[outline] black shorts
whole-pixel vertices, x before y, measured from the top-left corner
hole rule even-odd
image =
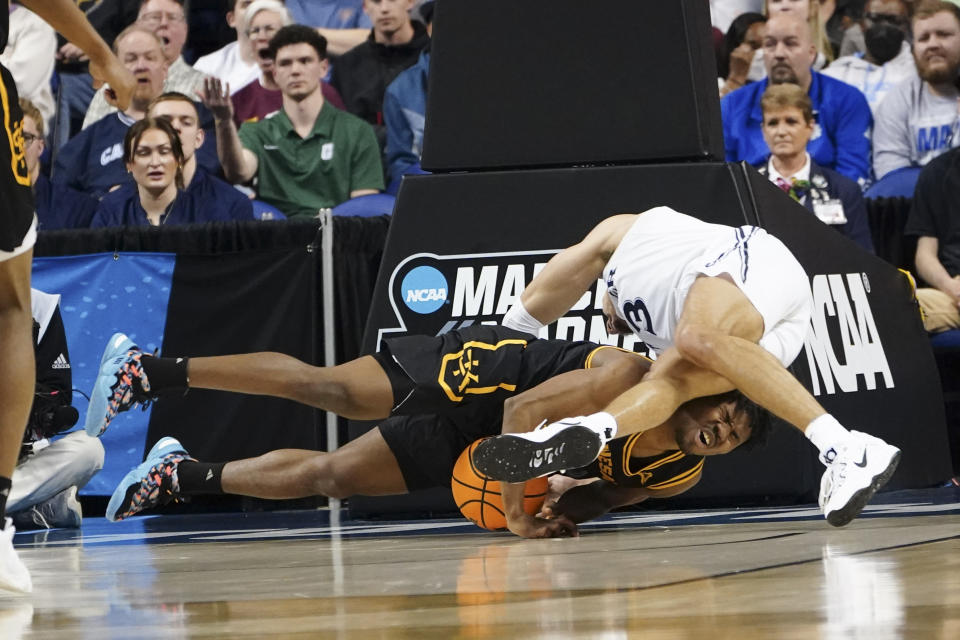
[[[589,355],[599,347],[595,343],[546,340],[499,326],[476,325],[436,337],[412,336],[385,340],[382,351],[374,356],[387,373],[394,393],[394,416],[380,424],[381,433],[397,459],[409,490],[448,485],[454,464],[464,449],[475,440],[500,433],[504,399],[529,389],[558,374],[583,368]]]
[[[2,216],[0,223],[0,261],[7,259],[13,254],[21,253],[32,246],[36,234],[30,234],[34,218],[35,206],[25,159],[22,120],[23,116],[13,78],[5,67],[0,66],[0,120],[3,125],[0,129],[0,191],[0,209]],[[23,246],[26,238],[30,246]]]

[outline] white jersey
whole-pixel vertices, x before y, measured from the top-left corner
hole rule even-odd
[[[644,342],[659,352],[673,344],[675,329],[690,288],[697,277],[729,274],[764,319],[764,335],[759,344],[788,366],[800,352],[812,309],[809,281],[803,269],[784,244],[761,228],[747,225],[738,227],[708,223],[666,207],[658,207],[642,213],[624,236],[602,272],[618,314]]]

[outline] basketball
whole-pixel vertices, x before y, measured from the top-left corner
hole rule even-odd
[[[482,439],[476,441],[466,448],[458,459],[454,467],[451,482],[451,488],[455,502],[463,515],[480,527],[489,530],[505,529],[507,525],[501,498],[500,482],[488,479],[475,469],[471,454]],[[527,480],[524,501],[524,512],[533,515],[539,511],[546,496],[548,484],[546,476]]]

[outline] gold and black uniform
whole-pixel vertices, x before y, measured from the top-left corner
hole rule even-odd
[[[34,203],[24,153],[24,144],[22,124],[22,113],[15,84],[11,74],[5,67],[0,66],[0,120],[2,124],[0,134],[0,214],[2,218],[0,225],[0,252],[11,252],[23,245],[34,219]],[[6,0],[0,12],[0,53],[6,47],[9,30],[9,1]]]
[[[477,325],[435,337],[409,336],[386,340],[381,352],[375,355],[391,381],[394,397],[393,417],[379,423],[381,433],[397,459],[409,490],[449,485],[454,464],[464,449],[476,439],[500,434],[504,399],[532,388],[561,373],[589,367],[594,352],[607,347],[584,341],[545,340],[500,326]],[[595,463],[566,473],[574,477],[600,477],[619,486],[664,489],[695,477],[703,466],[703,458],[672,451],[652,458],[630,459],[629,454],[637,435],[612,440]]]

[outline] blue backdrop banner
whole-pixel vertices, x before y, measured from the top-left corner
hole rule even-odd
[[[71,360],[74,388],[88,396],[93,385],[103,349],[111,335],[118,331],[126,333],[145,351],[152,352],[162,344],[176,256],[168,253],[106,253],[102,254],[36,258],[33,265],[32,286],[37,289],[62,296],[61,309]],[[126,472],[142,460],[150,413],[134,410],[120,415],[102,437],[107,453],[103,469],[80,493],[91,495],[109,495]],[[82,428],[88,400],[76,392],[72,402],[81,414],[78,428]]]

